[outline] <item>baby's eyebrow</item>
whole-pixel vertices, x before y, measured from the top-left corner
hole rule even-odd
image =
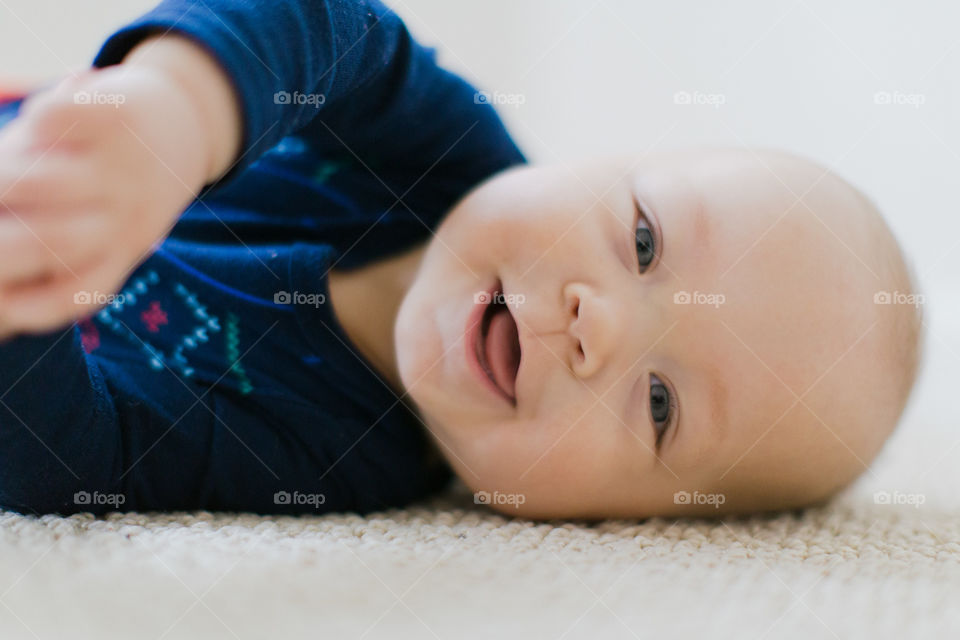
[[[711,426],[716,438],[722,438],[728,427],[729,388],[725,382],[723,370],[714,365],[706,365],[706,378],[711,402],[710,409]]]
[[[709,220],[703,198],[698,191],[697,193],[695,209],[693,213],[694,237],[695,246],[699,247],[709,245],[712,239],[712,231],[711,224]]]
[[[686,401],[691,399],[678,391],[680,411],[680,421],[674,426],[678,427],[676,437],[687,431],[691,433],[683,436],[684,440],[691,440],[683,445],[683,451],[678,451],[679,457],[683,459],[683,465],[689,468],[700,467],[713,457],[717,444],[729,430],[729,388],[724,379],[723,371],[718,367],[709,363],[699,370],[702,375],[700,388],[704,393],[707,417],[703,419],[692,418],[684,412],[683,407],[691,405]]]

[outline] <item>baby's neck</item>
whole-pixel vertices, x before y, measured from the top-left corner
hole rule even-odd
[[[425,247],[425,243],[396,256],[377,261],[360,268],[343,271],[331,270],[328,275],[329,301],[339,322],[355,348],[373,365],[379,375],[387,381],[398,395],[404,394],[396,360],[396,350],[394,342],[394,325],[400,305],[413,282],[420,265]]]

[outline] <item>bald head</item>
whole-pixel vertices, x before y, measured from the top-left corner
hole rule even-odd
[[[877,207],[856,188],[832,172],[805,159],[779,151],[764,151],[745,161],[758,173],[776,174],[775,182],[797,202],[758,244],[769,267],[769,278],[799,297],[795,304],[770,309],[764,316],[780,330],[765,334],[769,340],[791,345],[792,349],[767,351],[787,354],[782,362],[772,358],[763,366],[769,366],[771,393],[782,396],[768,421],[749,426],[757,437],[719,472],[717,489],[729,497],[725,512],[745,512],[796,507],[824,501],[865,472],[897,425],[916,378],[920,356],[922,313],[915,285],[903,253]],[[781,214],[771,210],[771,223]]]

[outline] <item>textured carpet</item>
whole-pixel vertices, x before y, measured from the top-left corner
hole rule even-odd
[[[872,472],[828,506],[797,513],[721,521],[652,519],[644,522],[538,523],[501,517],[474,505],[463,489],[416,508],[373,515],[285,518],[200,513],[32,518],[0,513],[0,638],[495,638],[637,638],[660,637],[763,638],[957,637],[960,632],[960,506],[957,494],[956,434],[950,430],[917,432],[904,428],[885,451]],[[913,494],[923,496],[920,506],[891,503]],[[877,490],[889,492],[891,505],[873,499]]]

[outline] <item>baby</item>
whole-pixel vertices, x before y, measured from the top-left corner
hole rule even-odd
[[[896,243],[874,207],[853,187],[815,164],[781,152],[709,149],[582,165],[573,169],[525,168],[508,171],[482,185],[454,208],[427,249],[398,314],[394,347],[401,379],[457,474],[475,490],[523,497],[518,512],[537,517],[711,514],[793,507],[823,501],[862,472],[877,453],[901,414],[916,372],[919,318],[913,305],[882,304],[884,293],[913,290]],[[506,303],[479,309],[467,302],[475,291]]]
[[[434,63],[433,51],[414,42],[398,17],[375,0],[167,1],[109,38],[89,71],[0,109],[0,462],[0,506],[24,512],[220,509],[276,513],[367,511],[403,505],[442,490],[454,473],[475,492],[475,500],[507,513],[540,519],[712,515],[792,508],[822,502],[864,472],[897,423],[914,382],[919,359],[920,313],[907,300],[914,288],[897,243],[870,200],[830,171],[788,153],[762,150],[700,149],[587,162],[572,168],[529,166],[480,92]]]

